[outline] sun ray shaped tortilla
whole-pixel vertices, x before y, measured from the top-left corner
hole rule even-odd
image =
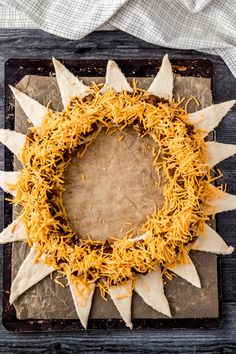
[[[228,246],[218,233],[208,225],[206,224],[205,223],[203,232],[202,232],[194,243],[192,247],[195,250],[225,255],[227,254],[231,254],[234,250],[233,246]]]
[[[37,254],[37,251],[35,247],[31,247],[29,254],[27,256],[23,262],[12,284],[11,288],[10,301],[10,305],[21,295],[27,290],[36,284],[47,276],[55,270],[51,267],[50,267],[43,263],[38,263],[40,262],[35,263],[35,258]]]
[[[160,267],[157,267],[156,270],[150,272],[144,275],[140,274],[138,275],[136,280],[134,289],[144,301],[144,302],[155,310],[171,318],[171,313],[167,299],[164,293],[163,281],[161,272]]]
[[[208,213],[208,215],[212,215],[223,212],[231,211],[236,209],[236,195],[231,194],[221,191],[215,187],[211,185],[213,192],[213,197],[209,198],[208,199],[207,201],[209,205],[209,207],[207,207]]]
[[[131,313],[132,293],[132,281],[130,281],[123,285],[113,286],[109,288],[109,294],[114,303],[122,318],[125,321],[127,328],[128,326],[131,330],[133,327],[131,320]]]
[[[46,115],[50,110],[46,107],[41,104],[37,101],[24,93],[15,88],[10,85],[9,85],[16,99],[27,116],[36,128],[37,127],[41,125],[42,121]]]
[[[200,288],[201,288],[201,285],[200,280],[196,269],[191,259],[187,254],[185,260],[187,261],[183,264],[178,264],[172,267],[167,268],[177,275],[190,283],[194,286]]]
[[[125,91],[129,92],[133,92],[133,90],[129,84],[125,76],[120,69],[116,62],[112,60],[109,60],[107,65],[106,74],[105,84],[104,85],[100,91],[102,94],[109,90],[110,88],[117,92]]]
[[[136,292],[142,297],[147,304],[156,310],[168,316],[171,316],[169,305],[164,293],[161,270],[158,266],[157,270],[143,275],[138,275],[135,287]],[[33,247],[23,263],[12,285],[11,303],[20,295],[25,291],[55,270],[41,263],[34,263],[36,251]],[[53,62],[55,67],[57,79],[64,107],[69,101],[70,97],[75,96],[83,97],[89,94],[89,88],[86,86],[64,67],[61,63],[54,59]],[[207,132],[214,128],[233,105],[236,101],[230,101],[223,104],[212,106],[195,114],[191,114],[190,118],[197,129],[205,130]],[[70,289],[77,313],[83,325],[86,329],[92,302],[95,286],[96,285],[92,284],[90,290],[81,283],[75,285],[70,285]],[[173,83],[173,75],[171,66],[167,54],[163,59],[161,67],[156,77],[149,88],[148,92],[164,98],[172,99]],[[109,290],[110,295],[127,326],[132,328],[131,317],[132,283],[130,280],[129,284],[118,286],[112,286]],[[227,246],[217,233],[206,224],[206,230],[204,236],[200,234],[200,240],[193,245],[195,249],[212,252],[219,251],[224,254],[232,252],[232,248]],[[49,110],[17,89],[11,88],[22,107],[35,126],[39,125],[45,115]],[[131,92],[132,90],[125,77],[115,62],[109,61],[107,67],[106,82],[101,92],[104,92],[110,88],[117,92],[125,90]],[[184,265],[178,265],[170,269],[177,274],[196,286],[200,287],[200,281],[196,270],[189,256],[187,258],[188,262]],[[18,219],[6,228],[2,233],[4,242],[18,241],[19,239],[25,240],[25,228]],[[218,163],[219,155],[221,160],[232,155],[233,145],[228,145],[223,154],[219,145],[211,145],[207,142],[210,163]],[[6,145],[15,153],[16,147],[13,143],[16,132],[4,133],[0,129],[0,142],[2,134],[7,141]],[[22,135],[21,144],[17,143],[19,149],[18,156],[20,156],[22,147],[25,142],[26,136]],[[132,240],[133,241],[145,239],[147,235],[141,235]],[[232,202],[232,195],[228,195],[226,204]],[[80,293],[86,294],[81,300]],[[219,203],[218,196],[215,204]],[[5,134],[11,134],[6,138]],[[202,117],[206,114],[206,118]]]
[[[5,192],[9,193],[14,196],[16,195],[17,189],[17,185],[19,178],[20,172],[16,171],[0,171],[0,186]]]
[[[89,87],[83,84],[83,82],[73,75],[64,65],[54,58],[53,59],[53,64],[55,69],[57,81],[61,96],[62,102],[64,107],[66,107],[70,100],[70,98],[76,96],[82,98],[89,94]]]
[[[210,106],[196,112],[189,114],[189,122],[193,124],[197,130],[202,130],[202,136],[205,137],[215,128],[216,128],[224,117],[230,110],[234,105],[236,102],[236,100],[232,100],[213,105]]]
[[[207,163],[212,167],[224,160],[236,154],[236,145],[230,144],[225,144],[211,141],[206,143],[207,147]]]
[[[9,225],[0,233],[0,244],[4,244],[6,243],[18,241],[22,241],[26,240],[26,232],[24,224],[19,217],[16,219]]]
[[[150,86],[147,91],[151,94],[152,94],[161,98],[170,99],[168,100],[172,101],[172,96],[174,84],[173,85],[174,80],[171,63],[170,62],[168,56],[168,54],[166,54],[163,59],[162,62],[160,69]]]
[[[21,155],[23,147],[26,141],[27,136],[23,134],[12,130],[4,129],[0,129],[0,142],[6,146],[11,152],[21,160]]]
[[[72,296],[75,306],[77,314],[81,322],[82,325],[86,330],[87,326],[88,320],[92,303],[93,295],[94,295],[95,285],[93,284],[89,284],[89,290],[88,292],[88,287],[86,287],[81,283],[78,282],[76,285],[70,284],[70,288]],[[78,294],[78,292],[81,293],[85,292],[85,293],[82,300]]]

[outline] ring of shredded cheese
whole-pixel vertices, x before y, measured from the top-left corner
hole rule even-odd
[[[193,126],[188,123],[188,113],[181,105],[182,101],[169,103],[160,100],[157,105],[149,104],[147,92],[137,88],[134,81],[134,93],[115,93],[111,90],[101,96],[98,85],[91,86],[92,95],[88,98],[82,99],[73,97],[67,107],[60,114],[48,113],[39,129],[31,128],[22,155],[23,167],[14,203],[22,206],[21,217],[26,227],[28,244],[37,246],[39,256],[45,254],[45,263],[53,267],[68,278],[69,282],[75,283],[79,280],[87,284],[95,281],[104,295],[110,285],[119,284],[135,277],[137,273],[145,273],[160,264],[164,269],[176,262],[181,262],[208,218],[206,211],[206,199],[212,191],[208,184],[212,179],[209,167],[206,162],[205,144],[200,132],[194,131]],[[122,130],[131,125],[139,127],[139,134],[151,134],[158,147],[159,153],[153,156],[153,164],[157,171],[163,169],[167,180],[164,189],[165,201],[163,207],[147,218],[142,228],[147,238],[134,241],[126,235],[122,240],[104,241],[82,240],[72,230],[67,220],[67,215],[62,203],[64,172],[68,167],[73,154],[78,153],[82,156],[87,146],[96,138],[99,126],[111,130]],[[81,154],[81,145],[84,149]]]

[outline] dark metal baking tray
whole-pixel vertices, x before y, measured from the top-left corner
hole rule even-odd
[[[3,250],[3,302],[2,323],[7,330],[15,332],[33,332],[74,331],[81,330],[82,328],[79,320],[17,320],[14,307],[9,304],[9,298],[11,282],[11,245],[4,245]],[[39,75],[46,76],[51,75],[54,71],[51,60],[39,59],[19,59],[16,58],[8,60],[5,64],[5,128],[10,129],[14,129],[14,105],[8,84],[14,85],[26,75]],[[210,328],[217,327],[221,320],[221,306],[220,302],[221,294],[221,278],[218,276],[219,302],[219,317],[215,318],[197,318],[175,319],[163,318],[165,319],[137,319],[133,320],[135,330],[141,329],[174,328]],[[211,79],[211,86],[213,89],[213,67],[211,61],[202,59],[189,60],[181,59],[176,60],[171,60],[175,75],[186,76],[203,77]],[[119,65],[126,76],[133,77],[143,77],[152,76],[157,72],[157,68],[161,66],[161,60],[152,59],[148,60],[139,59],[125,60],[118,60],[114,58]],[[88,76],[105,76],[107,60],[62,60],[68,68],[76,75],[84,77]],[[125,326],[122,320],[114,319],[94,319],[89,321],[88,330],[99,330],[103,329],[110,330],[128,330]],[[4,228],[12,221],[12,205],[4,200]],[[11,152],[5,148],[5,170],[9,171],[13,169],[13,156]],[[218,257],[218,274],[220,265]]]

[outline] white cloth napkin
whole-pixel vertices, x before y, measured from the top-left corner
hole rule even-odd
[[[0,27],[17,28],[21,27],[34,28],[40,28],[53,34],[72,39],[79,39],[93,31],[105,26],[113,26],[151,43],[167,47],[183,49],[194,49],[221,56],[236,78],[236,0],[88,0],[0,0]]]

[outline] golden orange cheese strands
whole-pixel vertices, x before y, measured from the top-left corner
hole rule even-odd
[[[206,149],[204,141],[199,132],[193,130],[193,126],[188,123],[188,114],[181,105],[182,101],[170,103],[160,100],[154,105],[148,101],[146,92],[137,88],[134,81],[134,93],[115,93],[111,90],[101,95],[96,84],[91,87],[91,94],[83,99],[73,98],[61,113],[48,113],[40,127],[32,128],[22,153],[23,166],[14,203],[22,206],[22,219],[26,227],[28,244],[35,244],[38,250],[38,256],[45,254],[45,263],[58,270],[61,274],[66,275],[70,282],[75,283],[80,279],[86,284],[96,281],[103,294],[112,285],[123,283],[130,279],[134,279],[136,273],[144,273],[158,265],[162,265],[164,270],[174,263],[182,261],[191,248],[192,243],[208,218],[206,210],[206,200],[212,192],[209,184],[212,180],[210,168],[206,162]],[[69,165],[72,154],[77,153],[82,158],[87,146],[93,142],[102,127],[109,132],[121,130],[130,125],[134,126],[140,136],[150,134],[158,147],[153,153],[153,163],[157,172],[163,171],[166,179],[164,189],[164,206],[148,217],[142,229],[147,237],[138,241],[132,240],[133,234],[125,235],[122,240],[112,239],[108,242],[100,242],[89,239],[84,241],[74,234],[67,220],[67,215],[62,203],[62,195],[64,191],[64,173]]]

